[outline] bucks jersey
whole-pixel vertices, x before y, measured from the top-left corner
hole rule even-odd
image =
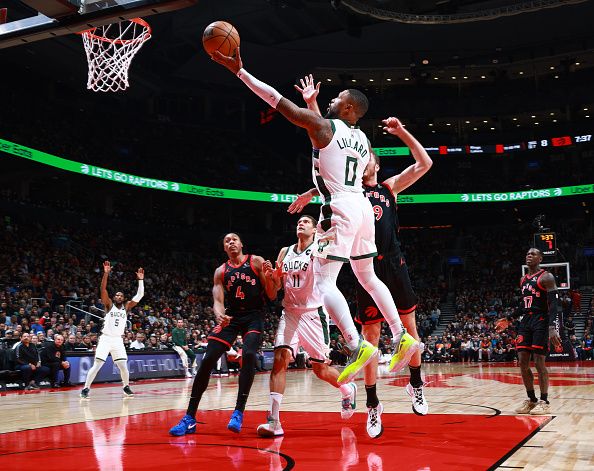
[[[228,315],[241,315],[241,311],[250,311],[262,309],[264,305],[264,290],[257,273],[252,267],[252,255],[246,255],[243,261],[237,266],[228,261],[224,264],[223,279],[223,283],[227,296],[227,300],[229,308]]]
[[[116,337],[120,337],[123,336],[126,327],[127,315],[126,310],[124,304],[120,309],[113,303],[112,306],[108,313],[105,315],[104,320],[102,331],[103,334]]]
[[[314,245],[312,243],[303,252],[298,253],[296,244],[289,247],[282,261],[282,268],[285,273],[283,307],[293,310],[297,309],[308,310],[316,309],[322,305],[321,299],[314,297],[313,291],[314,281],[312,255]]]
[[[327,201],[332,195],[353,193],[361,195],[363,174],[370,157],[368,140],[364,132],[357,128],[353,127],[338,119],[330,120],[333,132],[332,141],[323,149],[314,149],[313,156],[313,180],[321,196]]]

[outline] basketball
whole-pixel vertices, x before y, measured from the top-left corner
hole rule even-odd
[[[202,40],[204,49],[210,55],[217,51],[226,56],[233,56],[237,48],[240,44],[240,40],[239,35],[235,27],[229,23],[224,21],[215,21],[207,26],[204,31]]]

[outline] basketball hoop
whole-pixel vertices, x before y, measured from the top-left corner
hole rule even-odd
[[[101,26],[77,33],[82,36],[89,66],[88,73],[87,89],[95,91],[108,92],[116,92],[125,90],[129,86],[128,77],[128,71],[132,60],[144,43],[151,38],[151,29],[148,23],[139,17],[121,22]]]

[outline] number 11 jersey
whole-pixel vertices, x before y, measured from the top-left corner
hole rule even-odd
[[[315,310],[322,306],[322,301],[318,296],[314,296],[314,285],[313,262],[312,258],[314,244],[312,243],[303,252],[298,253],[296,244],[289,247],[282,261],[282,269],[285,273],[283,308],[293,311],[298,310]]]

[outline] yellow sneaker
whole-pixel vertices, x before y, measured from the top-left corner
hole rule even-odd
[[[378,349],[369,342],[360,337],[360,340],[357,349],[353,351],[346,366],[337,379],[338,384],[344,384],[353,380],[357,374],[377,353]]]
[[[395,338],[394,343],[395,352],[391,359],[389,367],[389,371],[396,373],[403,369],[409,362],[412,356],[419,348],[419,343],[416,339],[406,332],[404,328],[399,338]]]

